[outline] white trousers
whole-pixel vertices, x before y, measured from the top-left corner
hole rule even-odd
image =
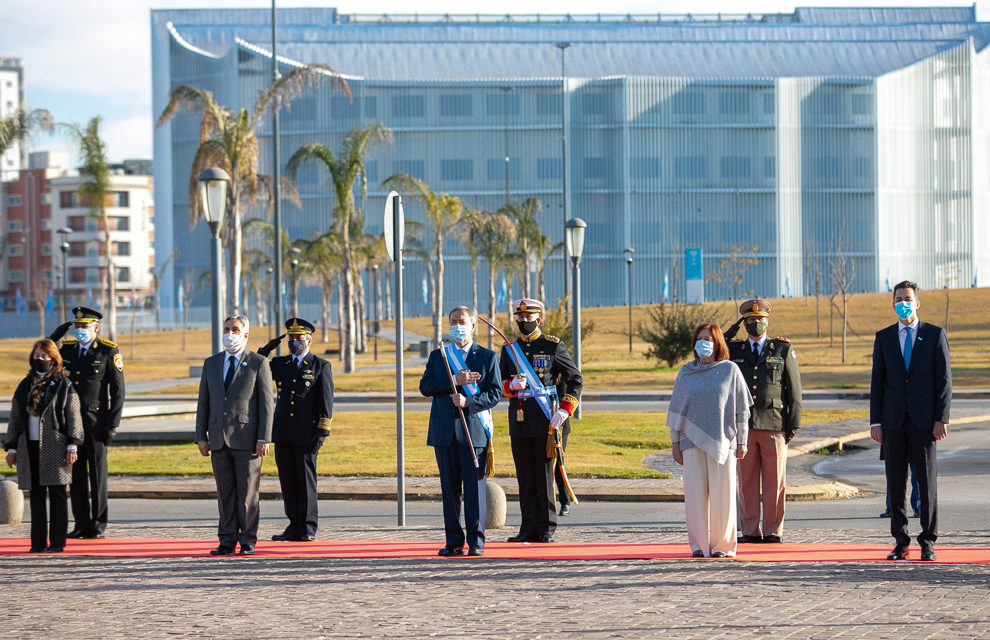
[[[686,520],[689,542],[692,552],[701,550],[707,558],[716,550],[730,556],[735,556],[737,545],[736,512],[736,461],[733,450],[725,463],[721,465],[698,447],[691,447],[683,452],[683,474]]]

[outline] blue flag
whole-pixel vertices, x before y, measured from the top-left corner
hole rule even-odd
[[[974,274],[973,278],[972,287],[974,288],[978,287],[978,268],[974,270]]]
[[[424,274],[421,285],[422,297],[422,303],[424,307],[428,308],[428,294],[429,288],[427,276]]]
[[[91,287],[87,287],[87,306],[91,308],[93,304],[92,299],[92,292]]]
[[[785,297],[791,297],[791,282],[789,272],[785,278]]]
[[[891,292],[891,285],[889,279],[889,271],[886,276],[885,283],[886,288],[888,292]]]
[[[51,313],[54,308],[54,301],[53,292],[50,287],[47,293],[45,304],[46,313]]]
[[[662,294],[662,302],[667,305],[670,301],[669,288],[668,272],[665,270],[663,281]]]
[[[502,278],[501,278],[499,290],[498,290],[495,303],[495,309],[498,310],[504,303],[506,298],[507,292],[507,288],[505,275],[503,274]]]
[[[22,295],[20,288],[17,288],[15,296],[15,311],[21,315],[26,315],[27,311],[27,306]]]

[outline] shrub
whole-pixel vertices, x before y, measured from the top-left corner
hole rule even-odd
[[[567,310],[568,295],[562,299],[558,299],[556,309],[545,309],[541,326],[543,332],[558,337],[567,346],[569,353],[573,354],[573,340],[574,334],[572,322],[572,316]],[[594,322],[582,318],[582,341],[587,340],[594,330]],[[587,356],[582,359],[587,360]]]
[[[689,356],[694,349],[690,339],[696,327],[709,322],[717,322],[718,311],[714,306],[677,304],[661,304],[648,311],[649,319],[641,323],[637,328],[637,335],[649,345],[649,349],[644,354],[646,358],[666,363],[668,367],[672,367]]]

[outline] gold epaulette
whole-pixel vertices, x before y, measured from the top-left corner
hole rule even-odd
[[[773,338],[774,341],[786,343],[790,343],[790,340],[786,338],[781,336],[778,336]]]
[[[100,339],[99,342],[104,345],[111,348],[117,348],[118,344],[112,341],[105,339]]]
[[[62,340],[62,344],[65,345],[76,345],[78,341],[74,338],[63,338]]]
[[[553,343],[558,343],[560,342],[560,338],[549,334],[543,334],[543,336],[547,340]]]

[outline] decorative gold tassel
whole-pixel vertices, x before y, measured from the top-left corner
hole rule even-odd
[[[494,438],[489,439],[488,445],[486,449],[485,474],[486,477],[490,478],[494,476]]]

